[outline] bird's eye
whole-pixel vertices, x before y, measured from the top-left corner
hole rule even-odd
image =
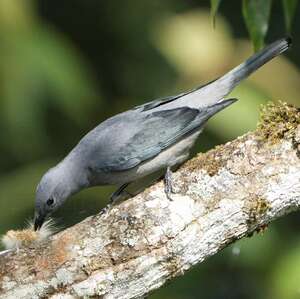
[[[53,198],[49,198],[47,201],[47,205],[50,206],[52,206],[54,203],[54,199]]]

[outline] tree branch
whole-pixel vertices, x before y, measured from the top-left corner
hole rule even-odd
[[[182,274],[192,266],[203,261],[237,239],[247,236],[277,218],[299,208],[300,204],[300,112],[295,108],[283,104],[277,107],[270,106],[257,130],[224,145],[218,147],[189,161],[174,174],[175,192],[172,202],[165,197],[163,183],[159,182],[138,195],[115,207],[106,215],[90,217],[80,223],[57,234],[48,241],[31,248],[25,248],[0,256],[0,298],[73,298],[93,296],[107,298],[140,298],[163,285],[167,281]]]

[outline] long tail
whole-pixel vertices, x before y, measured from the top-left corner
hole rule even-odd
[[[230,71],[219,79],[219,81],[226,86],[228,86],[230,90],[236,86],[239,82],[247,77],[263,65],[275,57],[286,51],[290,47],[291,43],[291,38],[281,39],[274,42],[252,56],[244,62]]]
[[[291,38],[281,39],[274,42],[252,56],[244,62],[233,69],[227,73],[223,76],[216,80],[187,94],[176,102],[183,101],[187,105],[193,107],[201,107],[211,105],[221,100],[231,92],[232,90],[239,82],[247,77],[263,65],[275,57],[286,51],[291,45],[291,41]]]

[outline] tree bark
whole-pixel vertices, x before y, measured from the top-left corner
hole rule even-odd
[[[44,243],[0,256],[0,298],[80,298],[84,297],[119,298],[142,298],[176,276],[183,275],[190,267],[203,261],[229,244],[258,230],[277,218],[298,209],[300,205],[300,111],[285,105],[266,115],[261,124],[255,132],[249,133],[233,141],[198,156],[184,164],[173,176],[174,184],[174,193],[171,201],[165,197],[163,182],[158,182],[140,194],[115,207],[106,214],[93,216],[55,235]]]

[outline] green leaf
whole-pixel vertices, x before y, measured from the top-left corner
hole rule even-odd
[[[212,0],[210,1],[211,5],[211,14],[213,23],[213,27],[215,27],[215,21],[216,17],[221,1],[222,0]]]
[[[255,51],[256,51],[262,48],[264,44],[264,39],[266,35],[268,29],[270,13],[271,9],[272,0],[243,0],[243,7],[242,7],[244,19],[249,33],[251,38],[254,45]]]
[[[291,32],[291,28],[293,20],[295,15],[296,9],[298,2],[298,0],[282,0],[284,15],[286,28],[289,33]]]

